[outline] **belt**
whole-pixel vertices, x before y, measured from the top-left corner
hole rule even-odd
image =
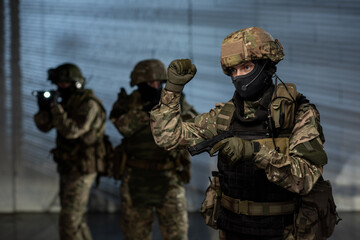
[[[177,168],[175,162],[171,161],[168,161],[164,163],[162,162],[157,162],[153,160],[141,160],[129,159],[127,162],[127,166],[134,168],[152,170],[169,170]]]
[[[283,202],[255,202],[246,200],[242,200],[230,197],[222,193],[221,203],[222,207],[223,207],[237,214],[249,215],[254,216],[263,216],[280,215],[284,215],[293,213],[295,209],[295,200],[291,201]]]

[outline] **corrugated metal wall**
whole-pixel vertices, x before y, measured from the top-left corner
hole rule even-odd
[[[5,7],[5,0],[0,0],[0,13],[2,17],[0,19],[0,51],[1,55],[0,60],[0,108],[1,115],[0,120],[0,166],[0,180],[2,191],[0,194],[0,209],[7,211],[12,211],[13,195],[14,186],[13,181],[14,179],[12,170],[13,168],[11,162],[10,153],[9,149],[11,145],[8,140],[9,140],[8,123],[8,117],[12,111],[7,104],[7,100],[8,90],[8,82],[6,79],[6,73],[5,68],[7,65],[8,58],[7,45],[9,33],[9,29],[8,25],[9,19],[9,9]]]
[[[36,100],[31,94],[32,90],[53,88],[47,80],[47,69],[69,61],[78,64],[87,78],[87,86],[94,90],[109,111],[120,87],[124,86],[128,92],[132,91],[129,85],[129,76],[133,67],[138,61],[148,58],[158,58],[168,65],[174,58],[191,58],[198,67],[197,77],[184,88],[188,100],[200,112],[207,112],[217,102],[227,101],[232,95],[234,90],[229,78],[223,74],[219,62],[221,42],[226,35],[236,30],[251,26],[262,27],[280,40],[285,50],[285,60],[278,64],[278,74],[284,81],[296,83],[299,90],[318,106],[327,141],[325,146],[329,156],[329,163],[325,169],[325,177],[332,180],[335,196],[340,209],[359,210],[360,182],[357,178],[360,169],[359,130],[360,104],[358,72],[360,47],[360,2],[355,0],[336,1],[308,0],[298,2],[282,0],[267,1],[263,0],[178,0],[174,1],[158,0],[151,1],[110,0],[106,1],[86,0],[2,0],[0,10],[4,16],[0,21],[1,43],[0,100],[0,134],[1,140],[0,185],[3,190],[0,194],[0,212],[21,211],[50,211],[58,209],[57,193],[58,189],[55,166],[48,152],[54,145],[54,132],[44,134],[37,130],[32,118],[37,109]],[[193,160],[193,180],[187,188],[190,211],[198,209],[211,170],[216,168],[215,161],[204,154]],[[91,209],[114,211],[118,208],[118,182],[107,180],[92,192]],[[120,136],[109,121],[106,131],[115,145],[120,142]]]

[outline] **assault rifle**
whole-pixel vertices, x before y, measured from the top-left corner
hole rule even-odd
[[[191,155],[192,156],[205,152],[205,151],[209,153],[210,155],[210,151],[215,144],[224,139],[229,138],[234,136],[233,132],[229,131],[224,131],[212,138],[201,142],[193,146],[188,147],[188,150]]]
[[[37,97],[37,101],[40,109],[43,110],[49,110],[52,104],[57,104],[57,101],[58,103],[60,97],[60,93],[56,90],[49,90],[47,91],[32,91],[32,95]]]

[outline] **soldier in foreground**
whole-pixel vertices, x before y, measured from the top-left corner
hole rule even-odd
[[[175,150],[167,151],[157,146],[152,136],[149,119],[149,111],[159,102],[163,82],[167,80],[166,69],[160,60],[150,59],[137,63],[132,72],[130,85],[139,87],[128,96],[123,88],[122,88],[110,114],[110,119],[123,137],[121,145],[115,148],[116,156],[120,159],[119,168],[120,174],[114,174],[122,179],[120,190],[121,204],[121,228],[126,240],[150,240],[153,220],[156,213],[163,239],[172,240],[187,240],[188,224],[184,184],[190,182],[190,156],[186,150]],[[192,107],[186,103],[183,95],[179,101],[184,110],[179,119],[192,118],[197,114]]]
[[[331,189],[329,194],[320,205],[310,193],[316,183],[321,181],[323,167],[327,162],[327,156],[323,148],[324,138],[317,109],[301,94],[297,92],[294,84],[274,84],[272,78],[280,80],[276,74],[276,64],[283,59],[284,53],[280,42],[258,26],[237,31],[227,36],[222,43],[221,56],[221,65],[224,73],[230,77],[236,90],[230,102],[217,104],[215,108],[206,113],[198,115],[190,122],[182,122],[180,99],[184,85],[192,79],[196,73],[196,66],[187,59],[172,60],[168,68],[168,80],[162,94],[159,105],[151,110],[151,127],[156,143],[160,146],[170,150],[196,145],[192,150],[196,155],[202,147],[200,143],[205,143],[205,147],[211,155],[218,152],[218,172],[214,173],[211,186],[208,190],[213,199],[206,199],[201,208],[206,216],[207,224],[220,229],[220,239],[273,240],[292,239],[325,239],[333,231],[316,212],[325,209],[325,216],[335,216],[335,206],[332,200]],[[297,204],[301,196],[308,196],[303,198],[299,208]],[[307,205],[308,201],[314,205]]]
[[[96,177],[97,168],[105,155],[105,147],[103,141],[106,117],[106,114],[102,104],[94,95],[92,90],[84,89],[85,79],[82,75],[80,69],[75,65],[71,63],[65,63],[54,69],[49,69],[48,74],[48,80],[57,85],[57,91],[44,93],[47,101],[38,96],[39,112],[35,114],[34,119],[37,127],[44,132],[48,132],[55,127],[57,133],[56,142],[56,148],[51,151],[57,165],[57,169],[60,175],[60,200],[61,208],[59,222],[60,240],[92,240],[90,231],[86,223],[85,217],[90,189]],[[59,97],[62,99],[58,102]]]

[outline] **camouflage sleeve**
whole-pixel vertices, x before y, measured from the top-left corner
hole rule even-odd
[[[255,156],[255,163],[257,167],[265,170],[268,179],[276,184],[283,187],[288,190],[303,195],[309,193],[316,182],[322,173],[322,165],[315,164],[304,156],[307,155],[303,152],[300,152],[297,147],[302,143],[314,140],[321,144],[322,149],[323,148],[322,135],[318,111],[310,104],[305,104],[300,106],[296,116],[295,124],[290,139],[289,154],[285,154],[279,153],[272,149],[270,149],[264,145],[260,147],[260,151]],[[302,151],[306,151],[305,147]]]
[[[41,110],[39,112],[34,115],[34,121],[37,127],[40,131],[47,132],[51,130],[54,127],[52,123],[52,116],[50,112],[49,111]]]
[[[193,145],[216,135],[216,127],[215,125],[217,116],[219,112],[219,108],[212,109],[210,112],[198,115],[189,121],[182,121],[181,115],[180,98],[181,94],[169,91],[163,89],[160,104],[154,107],[150,113],[150,122],[153,135],[156,143],[160,146],[166,149],[184,148],[190,145]]]
[[[78,108],[76,119],[68,116],[68,114],[60,104],[54,106],[51,110],[53,117],[53,123],[58,132],[64,137],[70,139],[74,139],[79,137],[88,132],[92,129],[93,125],[101,111],[101,107],[93,100],[89,100],[80,105],[79,110]]]
[[[183,121],[186,121],[195,118],[195,116],[199,114],[194,108],[194,107],[187,102],[184,94],[182,94],[180,99],[181,111],[181,116]]]

